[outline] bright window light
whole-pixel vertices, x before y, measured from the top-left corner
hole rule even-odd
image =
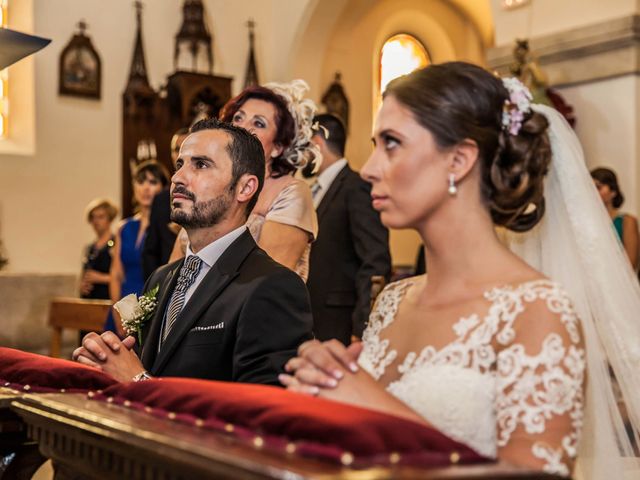
[[[388,83],[392,80],[398,77],[412,72],[417,69],[427,66],[430,62],[425,47],[414,37],[407,34],[397,34],[388,39],[382,47],[380,57],[380,79],[379,92],[383,93]]]

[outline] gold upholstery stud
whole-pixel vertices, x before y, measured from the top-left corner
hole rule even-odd
[[[348,466],[352,464],[354,460],[354,456],[349,452],[344,452],[341,456],[340,460],[343,465]]]

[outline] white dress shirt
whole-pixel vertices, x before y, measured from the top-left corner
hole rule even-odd
[[[345,158],[341,158],[327,168],[317,177],[316,182],[319,184],[320,188],[313,197],[314,207],[317,209],[323,198],[333,182],[342,169],[347,165],[347,161]]]
[[[196,254],[193,253],[189,244],[186,251],[186,259],[191,255],[198,256],[202,261],[199,273],[192,285],[187,290],[185,294],[185,299],[184,306],[188,302],[195,290],[212,267],[231,244],[246,230],[247,226],[243,225],[242,226],[230,232],[206,246]]]

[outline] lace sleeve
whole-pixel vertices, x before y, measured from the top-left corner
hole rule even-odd
[[[576,458],[579,433],[582,425],[586,362],[579,321],[566,294],[559,287],[546,285],[530,285],[526,292],[514,298],[504,311],[503,326],[496,337],[498,346],[496,386],[496,411],[498,456],[504,461],[539,468],[546,472],[569,476]]]

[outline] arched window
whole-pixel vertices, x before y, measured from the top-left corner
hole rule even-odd
[[[381,101],[381,96],[390,81],[402,75],[408,74],[417,69],[428,65],[430,62],[429,56],[425,48],[420,41],[413,36],[405,33],[401,33],[392,36],[384,43],[381,49],[379,59],[379,80],[377,96],[377,107]]]
[[[0,138],[4,138],[7,136],[8,128],[8,67],[0,71]],[[8,27],[8,0],[0,0],[0,27]]]

